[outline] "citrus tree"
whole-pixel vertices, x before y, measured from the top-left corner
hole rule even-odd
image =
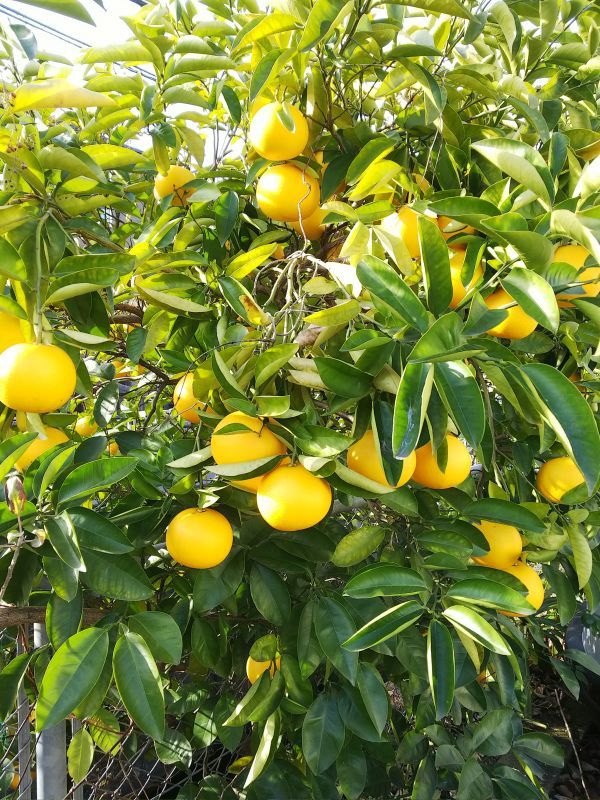
[[[252,0],[155,1],[128,19],[131,41],[88,48],[74,67],[64,56],[42,53],[24,26],[2,28],[3,122],[1,133],[0,295],[0,473],[7,495],[0,507],[0,616],[11,606],[42,607],[50,643],[15,655],[15,627],[2,638],[1,712],[11,713],[20,684],[34,703],[38,733],[69,717],[83,724],[69,746],[71,777],[81,782],[105,752],[118,757],[124,742],[178,768],[182,798],[520,798],[540,798],[544,774],[562,764],[561,748],[531,717],[531,664],[556,674],[575,698],[591,660],[565,648],[563,630],[585,601],[591,616],[600,603],[598,382],[596,370],[600,322],[600,128],[597,115],[598,28],[592,4],[552,0],[276,1],[265,7]],[[33,2],[86,20],[80,3]]]

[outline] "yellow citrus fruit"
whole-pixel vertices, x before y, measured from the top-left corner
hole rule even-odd
[[[450,267],[452,288],[453,292],[450,308],[455,309],[463,301],[466,296],[482,279],[484,272],[480,262],[478,263],[471,279],[466,288],[461,279],[461,273],[467,251],[456,249],[450,258]]]
[[[25,338],[21,328],[21,321],[15,315],[0,311],[0,353],[7,349],[13,345],[25,342]]]
[[[304,229],[304,233],[309,240],[315,240],[320,239],[326,227],[322,222],[327,213],[318,207],[315,212],[309,216],[302,218],[302,222],[298,221],[291,221],[290,226],[301,236],[303,235],[302,229]]]
[[[32,441],[30,445],[14,464],[21,472],[25,472],[33,461],[47,451],[56,445],[66,442],[68,438],[62,430],[49,427],[44,427],[45,437],[40,436]]]
[[[538,471],[536,479],[536,488],[546,499],[554,503],[560,503],[564,495],[584,482],[584,476],[571,458],[566,456],[551,459],[543,464]]]
[[[15,410],[41,414],[55,411],[65,404],[72,396],[76,386],[76,371],[73,363],[65,351],[54,345],[48,344],[23,343],[14,345],[0,354],[0,402]]]
[[[83,437],[93,436],[98,430],[98,425],[90,414],[85,416],[81,417],[76,421],[74,428],[76,433]]]
[[[500,323],[487,331],[488,334],[497,337],[517,340],[525,338],[531,334],[537,326],[537,322],[530,316],[517,304],[505,309],[503,308],[509,304],[514,302],[510,294],[503,289],[500,288],[485,298],[485,304],[491,309],[501,309],[506,310],[508,316]]]
[[[307,120],[298,108],[288,103],[284,104],[293,122],[294,130],[289,130],[280,117],[283,112],[283,103],[273,102],[263,106],[252,116],[249,129],[249,141],[254,148],[262,157],[272,161],[285,161],[293,159],[302,153],[308,141],[309,133]]]
[[[233,544],[233,533],[231,525],[225,516],[216,510],[208,509],[189,508],[177,514],[167,527],[166,538],[167,549],[173,560],[185,566],[196,569],[211,568],[221,563],[228,556]]]
[[[420,258],[421,253],[418,232],[418,222],[419,214],[407,205],[403,205],[397,213],[399,221],[400,235],[412,259],[416,259]]]
[[[302,213],[303,218],[308,218],[317,210],[320,199],[320,188],[317,180],[312,174],[292,164],[280,164],[268,168],[261,176],[258,181],[256,191],[257,202],[261,211],[267,216],[277,221],[297,221]]]
[[[279,244],[275,250],[272,255],[272,258],[277,260],[281,260],[285,258],[285,251],[283,245]]]
[[[489,545],[489,552],[484,556],[473,558],[477,563],[497,569],[503,570],[511,566],[520,558],[522,551],[522,541],[518,530],[514,526],[490,521],[482,521],[477,526],[483,534]]]
[[[577,280],[582,281],[588,281],[593,280],[593,283],[588,283],[580,287],[578,292],[568,290],[557,295],[558,303],[560,307],[573,307],[573,303],[569,301],[569,298],[576,299],[582,299],[586,297],[596,297],[600,292],[600,266],[595,266],[584,269],[578,275]],[[585,262],[590,254],[585,248],[580,245],[573,244],[560,246],[556,249],[553,259],[554,263],[560,262],[569,264],[579,270],[584,266]]]
[[[211,440],[211,449],[214,460],[218,464],[228,464],[261,459],[286,453],[286,447],[273,433],[269,428],[265,420],[249,416],[239,410],[228,415],[219,422],[215,428]],[[242,480],[234,481],[235,484],[255,494],[264,476],[256,477]],[[218,432],[229,425],[242,425],[250,429],[226,434],[222,434]]]
[[[445,239],[448,240],[459,234],[467,234],[471,235],[475,233],[475,231],[473,227],[457,221],[445,215],[440,215],[437,219],[438,225]],[[448,246],[462,249],[464,245],[458,242],[455,244],[450,241]]]
[[[541,606],[544,600],[544,587],[541,579],[537,572],[529,565],[522,561],[518,561],[517,563],[503,570],[512,575],[524,584],[528,591],[526,599],[537,611]],[[525,615],[511,612],[501,611],[506,616],[516,617]]]
[[[393,488],[386,478],[382,462],[377,451],[373,430],[369,429],[361,438],[348,449],[347,456],[347,466],[356,472],[380,484]],[[413,474],[416,463],[416,457],[414,452],[402,461],[402,471],[396,487],[400,487],[409,481]]]
[[[470,474],[471,458],[468,450],[461,440],[455,436],[448,434],[446,438],[448,450],[448,458],[445,472],[441,471],[438,464],[430,441],[416,450],[416,464],[413,476],[413,480],[426,487],[434,489],[445,489],[455,487],[462,483]]]
[[[258,510],[265,521],[273,528],[283,531],[294,531],[307,529],[321,521],[327,514],[331,506],[332,492],[330,485],[323,479],[312,474],[300,464],[286,464],[277,467],[262,479],[258,488],[257,499]]]
[[[193,180],[196,176],[188,169],[179,165],[171,165],[165,175],[158,174],[155,179],[154,186],[154,195],[157,200],[161,200],[168,195],[173,195],[171,202],[172,206],[182,206],[186,205],[188,199],[193,193],[195,189],[182,189],[183,186]]]
[[[120,455],[120,450],[117,442],[114,442],[114,441],[109,443],[108,449],[109,455],[113,456],[117,456]]]
[[[249,656],[246,663],[246,674],[251,684],[255,683],[265,671],[269,671],[272,677],[277,669],[279,671],[281,662],[279,656],[270,661],[258,661]]]
[[[194,377],[192,373],[188,373],[179,380],[175,387],[173,397],[174,407],[177,413],[184,419],[192,423],[199,423],[201,420],[198,411],[210,410],[206,403],[198,400],[195,396],[193,390]]]

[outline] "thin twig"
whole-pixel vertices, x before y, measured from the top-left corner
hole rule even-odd
[[[573,750],[580,774],[581,784],[587,800],[591,800],[584,778],[583,771],[580,759],[569,725],[561,704],[558,690],[556,688],[554,691],[559,709]]]

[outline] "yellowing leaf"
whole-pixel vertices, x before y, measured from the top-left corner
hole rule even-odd
[[[37,81],[22,85],[16,90],[12,110],[17,111],[66,108],[79,108],[113,106],[117,103],[106,95],[79,87],[64,79],[51,79],[43,81]]]

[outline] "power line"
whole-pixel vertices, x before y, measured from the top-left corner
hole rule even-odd
[[[49,33],[58,39],[72,46],[79,48],[90,48],[91,45],[76,38],[70,35],[28,16],[25,14],[7,7],[0,3],[0,10],[18,22],[25,24],[44,33]],[[120,62],[115,62],[120,64],[127,70],[131,72],[137,72],[148,80],[155,82],[155,76],[151,73],[139,67],[130,67],[125,65]],[[138,5],[145,5],[144,0],[130,0]]]

